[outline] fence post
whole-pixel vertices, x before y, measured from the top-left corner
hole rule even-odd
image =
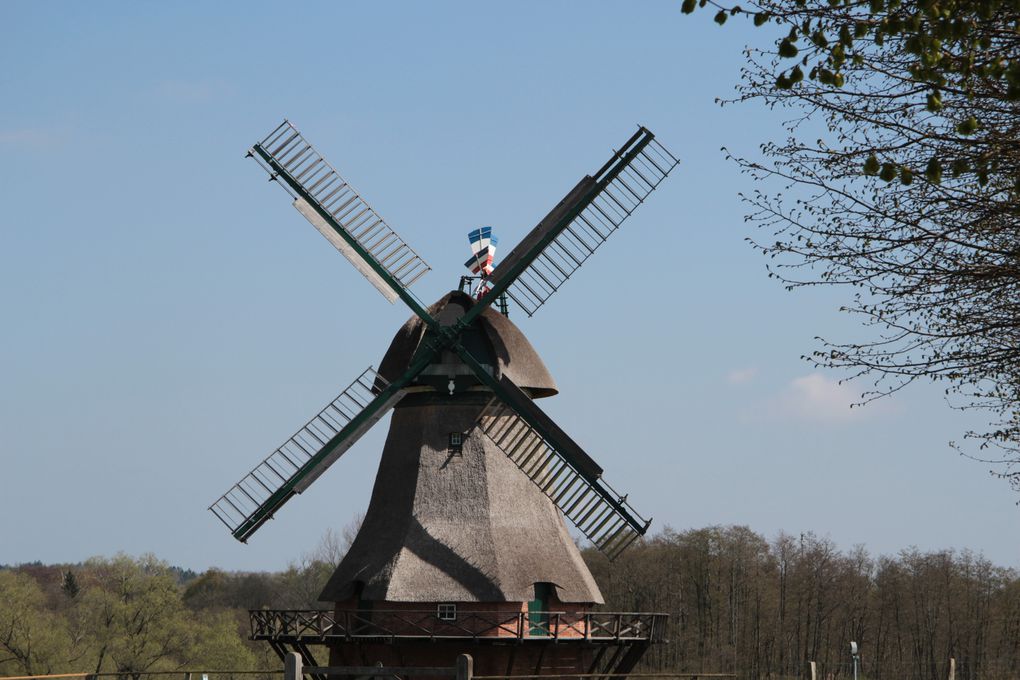
[[[810,676],[811,680],[817,680],[817,676],[816,661],[809,661],[810,671]]]
[[[467,654],[460,654],[457,658],[455,663],[456,675],[456,680],[472,680],[473,674],[473,659],[471,655]]]
[[[948,680],[955,680],[955,676],[956,666],[955,658],[950,657],[949,662],[949,669]]]
[[[302,680],[303,673],[302,666],[302,657],[297,653],[293,652],[289,652],[285,655],[284,662],[284,680]]]

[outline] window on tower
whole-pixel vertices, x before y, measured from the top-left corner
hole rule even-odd
[[[463,440],[463,433],[459,432],[451,432],[449,435],[449,452],[458,454],[462,452]]]
[[[450,603],[441,603],[437,605],[437,619],[441,621],[457,621],[457,611],[456,604]]]

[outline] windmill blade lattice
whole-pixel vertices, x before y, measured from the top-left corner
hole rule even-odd
[[[651,522],[637,513],[624,496],[617,493],[601,477],[603,469],[565,433],[508,376],[494,377],[463,347],[458,347],[457,352],[482,382],[489,385],[494,394],[478,417],[476,425],[563,513],[595,546],[612,560],[639,537],[645,534]]]
[[[337,459],[346,451],[403,396],[403,391],[389,384],[370,367],[283,444],[275,450],[208,508],[228,527],[237,540],[245,541],[292,496],[303,491]]]
[[[587,177],[506,257],[489,278],[497,292],[504,290],[529,316],[533,315],[623,222],[666,177],[679,161],[643,126],[626,143],[593,177]]]
[[[479,416],[478,427],[515,463],[595,546],[612,560],[645,532],[651,522],[644,519],[600,477],[591,475],[584,462],[565,454],[569,446],[557,445],[541,434],[517,411],[497,397],[493,397]]]
[[[354,189],[312,146],[289,121],[285,121],[248,152],[295,198],[295,207],[393,303],[398,296],[404,297],[408,288],[430,270],[429,266],[411,247],[407,245]]]

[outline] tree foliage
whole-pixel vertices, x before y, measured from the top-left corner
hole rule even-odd
[[[668,530],[628,550],[612,564],[593,548],[584,553],[611,611],[658,611],[670,614],[668,644],[652,647],[642,661],[642,671],[735,672],[742,678],[809,677],[808,661],[817,662],[819,677],[851,677],[849,640],[860,643],[863,677],[879,680],[940,680],[947,677],[949,658],[955,657],[960,680],[992,680],[1013,678],[1020,667],[1020,573],[996,567],[970,552],[904,550],[897,556],[872,558],[861,546],[842,552],[830,540],[807,533],[798,537],[782,534],[771,542],[745,527],[731,526],[679,531]]]
[[[0,666],[0,671],[13,667],[23,674],[50,674],[62,669],[62,661],[76,657],[73,641],[65,622],[46,606],[46,596],[37,582],[29,575],[11,571],[0,571]]]
[[[113,671],[137,678],[146,671],[201,667],[243,670],[253,668],[255,657],[241,635],[237,617],[230,611],[209,612],[198,618],[186,607],[176,576],[167,565],[150,556],[137,559],[121,556],[111,559],[94,559],[74,568],[42,568],[0,571],[0,675]]]
[[[757,101],[792,113],[782,139],[763,143],[761,159],[735,158],[742,168],[762,184],[748,197],[749,219],[763,234],[751,242],[771,260],[769,271],[791,288],[820,285],[846,287],[848,298],[844,310],[860,317],[869,330],[862,339],[827,341],[808,358],[818,364],[873,378],[875,387],[862,400],[889,394],[920,378],[943,381],[953,406],[986,411],[990,426],[966,436],[1001,450],[1002,473],[1020,490],[1020,428],[1020,175],[1020,0],[760,0],[747,7],[714,5],[722,15],[752,16],[754,24],[775,32],[773,47],[748,50],[737,101]],[[691,12],[709,1],[686,0],[682,11]]]

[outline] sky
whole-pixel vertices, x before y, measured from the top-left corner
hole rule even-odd
[[[313,485],[242,546],[206,507],[381,355],[409,310],[386,302],[294,209],[245,152],[286,116],[434,268],[413,290],[428,302],[456,286],[469,252],[466,233],[479,225],[492,225],[507,252],[583,175],[593,172],[642,124],[682,160],[672,175],[602,248],[533,318],[512,315],[557,379],[561,394],[540,405],[605,468],[605,478],[660,530],[740,523],[768,537],[814,531],[845,549],[862,543],[875,555],[907,549],[971,549],[1004,566],[1020,567],[1017,496],[983,464],[962,458],[947,444],[981,421],[948,408],[939,387],[917,385],[862,409],[848,407],[866,387],[802,361],[822,337],[845,341],[867,337],[853,319],[839,313],[840,290],[789,292],[766,277],[764,260],[744,240],[753,235],[738,194],[755,188],[720,149],[753,157],[760,143],[779,135],[783,115],[753,103],[720,107],[715,98],[733,96],[745,44],[767,37],[735,20],[720,29],[707,13],[682,16],[677,2],[190,3],[0,2],[0,563],[75,562],[97,555],[148,553],[191,569],[276,570],[302,559],[329,529],[340,529],[367,506],[387,425],[384,420]]]

